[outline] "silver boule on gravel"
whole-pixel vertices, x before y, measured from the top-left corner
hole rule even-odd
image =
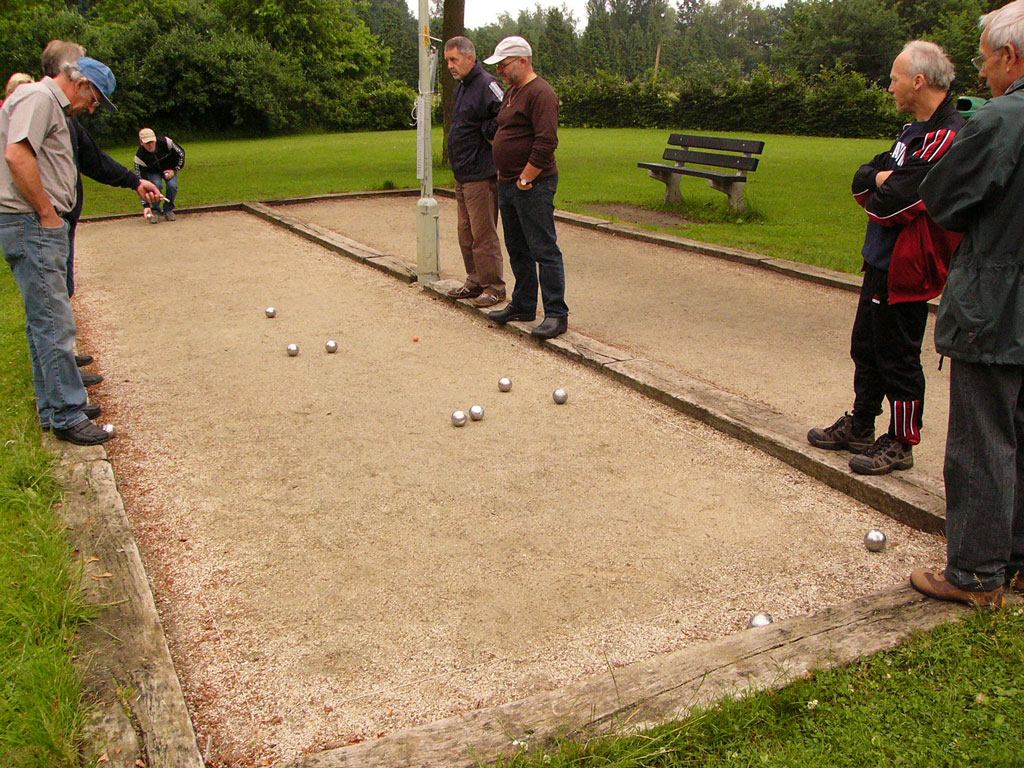
[[[338,349],[338,345],[336,341],[332,340],[328,340],[325,345],[325,348],[328,353],[335,353]]]
[[[299,348],[297,344],[289,344],[287,347],[287,354],[293,357],[299,355]]]
[[[457,410],[452,413],[451,420],[452,424],[456,427],[460,427],[464,426],[467,422],[467,416],[465,412],[461,410]]]
[[[566,390],[562,388],[559,388],[554,391],[552,396],[555,403],[560,405],[566,403],[568,399],[568,394]]]
[[[482,406],[478,405],[473,405],[470,409],[469,413],[470,417],[473,421],[479,421],[483,419],[484,415],[484,410]]]
[[[273,306],[265,308],[265,314],[267,318],[274,318],[276,315],[276,310]]]
[[[498,382],[498,387],[501,392],[509,392],[512,388],[512,380],[507,377],[501,377]]]
[[[103,431],[112,436],[116,435],[116,428],[112,423],[106,423],[101,427]]]
[[[871,529],[865,534],[864,541],[864,545],[866,549],[872,552],[879,552],[885,549],[887,542],[887,538],[884,532],[878,529]]]
[[[747,627],[748,629],[766,626],[772,624],[774,620],[770,613],[758,612],[752,616],[748,622]]]

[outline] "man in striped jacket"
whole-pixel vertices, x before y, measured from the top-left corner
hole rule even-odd
[[[827,428],[814,428],[806,435],[811,445],[830,450],[851,450],[850,468],[857,473],[874,475],[913,467],[912,447],[920,442],[925,384],[920,355],[928,314],[927,301],[941,293],[948,270],[950,257],[961,236],[942,229],[929,218],[917,189],[934,163],[946,152],[964,122],[948,93],[955,69],[944,51],[933,43],[915,40],[908,43],[893,63],[889,88],[901,113],[914,115],[915,121],[905,125],[893,147],[859,168],[853,180],[853,195],[869,216],[862,254],[864,278],[851,338],[851,356],[855,364],[853,409]],[[888,431],[875,440],[874,419],[882,413],[884,400],[889,399],[891,413]]]
[[[151,223],[156,224],[162,211],[167,221],[174,221],[176,217],[174,213],[175,201],[178,191],[178,175],[185,163],[185,151],[167,136],[158,137],[151,128],[142,128],[139,134],[140,147],[134,158],[135,172],[142,178],[151,182],[159,189],[163,189],[163,184],[166,183],[166,203],[161,212],[159,201],[151,206],[147,201],[143,201],[143,215]]]

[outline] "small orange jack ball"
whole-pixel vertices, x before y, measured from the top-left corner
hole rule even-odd
[[[413,339],[414,342],[418,342],[419,341],[419,337],[418,336],[414,336]]]

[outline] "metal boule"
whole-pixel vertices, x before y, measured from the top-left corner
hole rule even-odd
[[[501,377],[498,382],[498,387],[501,392],[509,392],[512,388],[512,380],[507,377]]]
[[[287,354],[293,357],[299,355],[299,348],[297,344],[289,344],[287,347]]]
[[[276,308],[272,307],[267,307],[265,311],[266,317],[270,318],[274,318],[276,315]]]
[[[325,345],[326,351],[329,353],[335,353],[338,349],[338,345],[336,341],[332,340],[328,340]]]
[[[553,399],[556,404],[563,404],[567,402],[568,398],[568,394],[566,390],[562,388],[559,388],[553,391]]]
[[[762,612],[758,612],[752,616],[748,622],[747,627],[748,629],[766,626],[772,624],[774,620],[770,613]]]
[[[455,427],[460,427],[464,426],[467,422],[467,416],[465,412],[461,410],[457,410],[452,413],[451,419],[452,423]]]
[[[470,417],[473,421],[479,421],[483,419],[484,415],[484,410],[482,406],[478,405],[473,405],[470,409],[469,413]]]
[[[884,532],[878,529],[871,529],[865,534],[864,541],[864,545],[870,552],[879,552],[885,549],[887,544],[887,538]]]

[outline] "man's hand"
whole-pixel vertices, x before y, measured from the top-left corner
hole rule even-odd
[[[175,171],[171,169],[169,169],[162,172],[165,179],[169,180],[175,175]]]
[[[889,170],[877,172],[875,179],[876,187],[881,187],[893,172],[894,171]]]
[[[162,198],[160,190],[150,181],[142,179],[136,190],[141,199],[151,204],[159,203]]]

